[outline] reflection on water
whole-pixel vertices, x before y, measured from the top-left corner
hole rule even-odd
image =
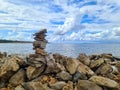
[[[50,53],[58,53],[69,56],[76,57],[77,57],[79,53],[85,53],[89,55],[92,54],[96,54],[107,53],[111,53],[116,56],[120,56],[120,44],[48,44],[46,48],[46,51]],[[28,54],[33,53],[35,52],[31,49],[33,48],[32,43],[27,43],[23,44],[17,43],[1,43],[0,46],[0,52],[6,52],[10,54],[16,53],[17,54]]]

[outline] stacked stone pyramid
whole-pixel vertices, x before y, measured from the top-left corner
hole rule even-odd
[[[46,29],[43,29],[38,32],[34,34],[34,39],[35,41],[33,43],[33,48],[35,51],[36,56],[37,55],[42,55],[44,56],[48,53],[46,52],[45,51],[46,44],[49,42],[45,39],[47,31]]]

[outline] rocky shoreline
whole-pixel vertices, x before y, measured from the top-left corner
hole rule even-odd
[[[32,58],[31,55],[27,57],[23,57],[18,55],[8,55],[5,53],[0,53],[0,90],[120,90],[120,58],[115,57],[111,54],[107,54],[93,55],[87,56],[86,54],[82,53],[76,58],[69,57],[62,55],[55,53],[57,54],[49,54],[44,57],[42,56]]]
[[[46,29],[42,29],[42,30],[34,34],[35,38],[34,36],[33,48],[36,52],[25,57],[18,55],[7,55],[7,53],[0,53],[0,90],[120,90],[120,58],[118,58],[110,54],[91,55],[89,56],[83,53],[79,54],[78,58],[69,57],[55,53],[56,54],[48,54],[45,50],[46,44],[49,42],[45,39],[47,31]]]

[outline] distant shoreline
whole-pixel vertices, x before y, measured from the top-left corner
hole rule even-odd
[[[20,41],[14,40],[16,41],[12,40],[0,40],[0,43],[32,43],[32,41]]]

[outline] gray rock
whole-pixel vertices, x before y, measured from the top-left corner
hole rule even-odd
[[[73,80],[71,81],[75,82],[79,80],[79,79],[82,80],[87,80],[87,78],[86,74],[84,74],[80,72],[77,71],[73,76]]]
[[[68,81],[72,79],[72,77],[68,72],[64,71],[61,72],[56,75],[59,79],[64,80],[68,80]]]
[[[77,90],[102,90],[102,88],[93,82],[92,82],[88,80],[79,80],[77,86]]]

